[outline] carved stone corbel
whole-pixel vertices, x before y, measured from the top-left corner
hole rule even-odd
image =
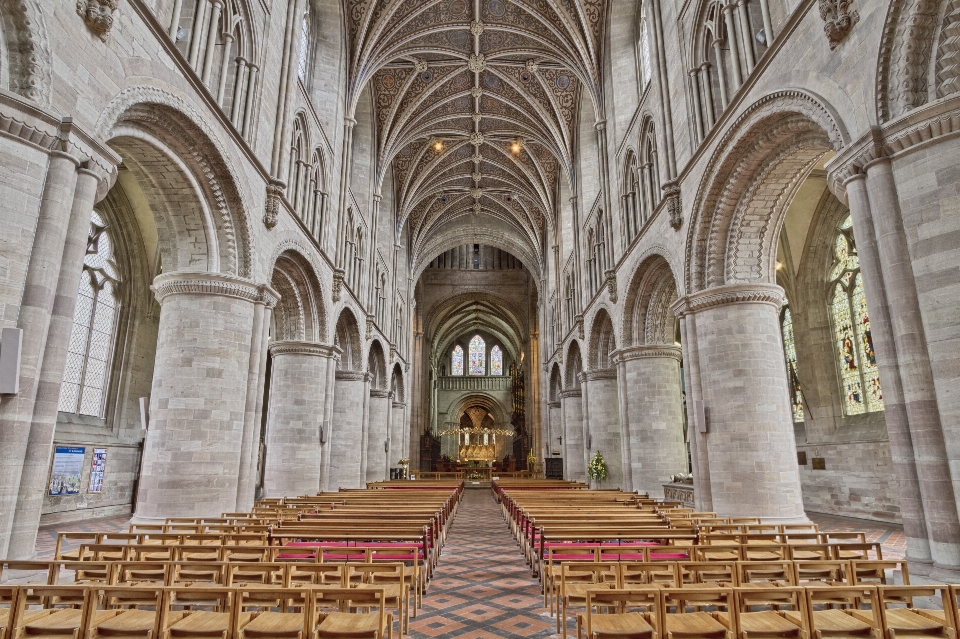
[[[342,285],[344,278],[346,272],[342,269],[335,269],[333,273],[332,290],[332,298],[333,302],[339,302],[341,297]]]
[[[77,0],[76,7],[76,11],[84,20],[87,25],[102,41],[106,41],[114,22],[113,14],[118,7],[119,0]]]
[[[835,49],[845,38],[859,20],[859,15],[857,11],[851,8],[852,0],[818,0],[820,16],[824,23],[824,30],[831,50]]]
[[[373,315],[366,315],[366,339],[369,340],[373,338],[373,333],[374,321],[375,319]]]
[[[279,210],[285,187],[285,183],[279,180],[271,179],[266,187],[265,212],[263,222],[267,229],[272,229],[277,225],[278,221]]]
[[[682,206],[680,196],[680,186],[675,182],[671,181],[664,184],[662,188],[666,202],[670,226],[676,230],[680,229],[683,223],[682,212]]]
[[[608,290],[608,295],[611,302],[612,303],[616,304],[618,295],[617,290],[616,273],[613,269],[605,271],[606,283]]]
[[[584,325],[584,319],[582,314],[575,315],[575,323],[577,330],[578,336],[580,340],[585,340]]]

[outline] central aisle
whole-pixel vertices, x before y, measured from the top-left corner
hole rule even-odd
[[[423,607],[416,620],[411,619],[410,636],[443,639],[485,639],[493,637],[545,638],[555,634],[554,619],[547,614],[538,582],[533,578],[510,532],[491,491],[487,489],[467,489],[450,529],[437,569],[423,600]]]

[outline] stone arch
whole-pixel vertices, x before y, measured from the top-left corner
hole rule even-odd
[[[368,353],[367,366],[367,371],[370,376],[370,385],[371,389],[385,390],[388,385],[386,360],[383,347],[381,345],[379,340],[374,340],[372,343]]]
[[[561,398],[560,394],[563,389],[562,377],[559,364],[555,362],[551,368],[549,387],[549,402],[559,402]]]
[[[612,368],[611,352],[616,349],[616,337],[612,321],[606,309],[600,308],[594,317],[591,329],[589,353],[590,370],[607,370]]]
[[[394,394],[394,402],[405,402],[405,385],[402,368],[400,364],[396,363],[393,368],[391,382],[391,389]]]
[[[929,102],[960,91],[960,40],[956,37],[960,25],[960,3],[956,0],[892,0],[889,5],[881,37],[878,56],[876,105],[878,122],[887,122]]]
[[[52,65],[49,40],[43,13],[37,0],[0,0],[0,44],[3,50],[0,56],[4,63],[0,69],[0,86],[43,105],[49,104],[51,99],[51,73]]]
[[[152,185],[156,192],[150,204],[159,206],[168,218],[164,223],[170,232],[175,227],[202,227],[208,260],[216,262],[218,271],[245,277],[252,277],[253,235],[251,221],[246,212],[256,208],[245,196],[236,170],[229,162],[229,156],[212,129],[201,116],[183,97],[155,87],[133,87],[122,92],[105,108],[95,127],[96,136],[109,141],[111,147],[120,152],[126,166],[128,158],[135,164],[137,154],[143,151],[152,162],[158,152],[167,157],[163,166],[178,174],[174,188],[185,189],[189,186],[196,200],[192,216],[180,214],[180,222],[160,196],[159,192],[170,192]],[[194,247],[198,237],[196,231],[183,229],[184,242]],[[167,176],[157,175],[157,166],[150,176],[146,166],[140,166],[149,183],[154,179],[162,182]],[[204,212],[204,219],[196,219],[199,210]]]
[[[565,390],[578,389],[581,387],[580,375],[583,371],[582,357],[579,344],[576,340],[572,340],[568,348],[565,360],[566,364],[565,379]]]
[[[456,420],[458,421],[466,409],[476,406],[483,408],[493,415],[496,422],[501,425],[505,425],[509,423],[509,417],[500,402],[488,394],[480,392],[464,396],[456,400],[456,402],[450,405],[447,414],[456,416]]]
[[[321,285],[313,266],[301,253],[288,248],[276,258],[270,285],[281,295],[273,312],[274,331],[274,339],[319,342],[325,341],[326,332],[326,316]]]
[[[348,306],[341,311],[336,325],[335,336],[335,346],[341,350],[341,356],[339,362],[339,369],[343,371],[362,371],[363,353],[363,343],[361,339],[358,322],[354,313]]]
[[[624,347],[648,344],[673,344],[676,318],[669,307],[678,297],[676,282],[670,265],[661,254],[654,253],[642,260],[633,275],[625,297],[623,314],[622,339]]]
[[[774,281],[776,242],[785,213],[798,188],[813,167],[831,150],[839,151],[848,140],[832,111],[817,98],[797,90],[784,90],[764,97],[749,108],[729,130],[704,169],[691,219],[686,248],[686,294],[723,284]]]

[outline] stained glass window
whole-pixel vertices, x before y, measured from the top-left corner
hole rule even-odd
[[[452,361],[451,365],[452,375],[458,376],[464,374],[464,353],[461,346],[457,345],[452,352]]]
[[[490,375],[503,375],[503,369],[502,352],[499,346],[495,346],[491,349],[490,356]]]
[[[873,345],[869,318],[851,220],[849,215],[839,227],[834,244],[834,262],[830,274],[830,305],[845,413],[851,415],[883,410],[882,393]]]
[[[794,422],[804,422],[803,396],[797,372],[796,351],[792,315],[789,307],[785,307],[783,312],[781,325],[790,396],[792,406]]]
[[[115,296],[118,279],[111,240],[104,221],[95,211],[91,217],[91,223],[67,357],[59,404],[60,411],[100,417],[103,411],[104,397],[112,353],[118,307]]]
[[[645,5],[641,5],[640,38],[640,55],[642,68],[641,91],[646,87],[652,76],[651,51],[648,27],[645,9]]]
[[[298,75],[301,80],[305,80],[306,78],[308,52],[309,34],[309,25],[307,17],[303,17],[301,25],[300,46],[298,64]]]
[[[486,375],[485,356],[485,342],[478,334],[469,342],[469,375]]]

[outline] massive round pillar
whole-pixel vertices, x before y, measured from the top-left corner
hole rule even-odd
[[[696,427],[697,447],[706,453],[707,467],[697,470],[708,474],[713,508],[720,516],[754,516],[772,522],[805,521],[791,411],[779,323],[779,310],[783,301],[783,291],[779,286],[766,284],[734,284],[709,289],[681,299],[675,306],[679,314],[695,314],[698,362],[705,422]]]
[[[667,482],[670,475],[686,471],[687,465],[683,432],[684,422],[680,378],[681,348],[669,345],[642,345],[622,349],[617,356],[628,392],[621,398],[626,404],[624,412],[626,423],[622,428],[625,446],[629,451],[630,476],[633,484],[624,489],[645,492],[652,497],[663,497],[663,484]]]
[[[564,479],[585,481],[586,477],[586,470],[584,462],[583,420],[582,397],[580,388],[565,390],[561,392],[561,407],[563,418]]]
[[[616,369],[611,368],[590,371],[585,374],[586,379],[584,383],[589,386],[586,397],[589,404],[587,413],[589,418],[587,457],[588,462],[597,451],[601,453],[607,469],[607,476],[598,487],[605,488],[624,488],[623,481],[621,446],[621,434]]]
[[[337,370],[334,387],[333,409],[330,431],[324,450],[329,452],[324,467],[322,490],[334,492],[342,488],[359,488],[364,485],[361,469],[361,457],[364,456],[363,445],[363,432],[367,373],[360,371],[347,371]]]
[[[270,344],[270,352],[273,359],[265,444],[264,497],[314,495],[320,488],[321,436],[326,398],[328,359],[336,356],[336,349],[311,342],[291,341],[280,341]]]
[[[365,481],[381,481],[389,477],[388,472],[389,423],[391,416],[392,392],[382,389],[370,389],[368,416],[367,460]]]
[[[236,507],[255,304],[262,295],[261,287],[245,279],[214,273],[171,273],[157,276],[152,287],[161,306],[155,364],[150,403],[150,422],[145,442],[135,521],[160,521],[168,517],[210,517]]]

